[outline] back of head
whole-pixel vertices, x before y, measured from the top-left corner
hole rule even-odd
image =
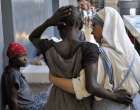
[[[58,25],[59,32],[60,31],[66,29],[68,27],[73,28],[71,27],[76,27],[80,29],[82,28],[83,24],[81,16],[81,13],[77,7],[70,5],[65,7],[71,9],[71,14],[68,16],[62,18],[61,21],[62,23],[63,21],[66,25],[67,26],[62,25]],[[62,6],[60,9],[63,8]]]

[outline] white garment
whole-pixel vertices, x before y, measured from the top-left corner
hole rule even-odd
[[[140,57],[135,49],[128,36],[126,32],[124,24],[122,19],[118,12],[114,9],[110,7],[105,7],[105,8],[101,10],[97,13],[99,16],[104,22],[103,33],[102,31],[103,38],[103,42],[101,46],[103,48],[111,62],[112,62],[114,79],[115,87],[117,87],[124,78],[128,70],[128,66],[132,61],[134,56],[135,58],[135,60],[133,65],[131,69],[131,71],[129,75],[123,84],[120,88],[121,89],[125,89],[133,95],[134,94],[138,92],[139,88],[139,87],[135,79],[134,80],[134,75],[137,76],[136,77],[140,84]],[[110,83],[109,82],[108,78],[105,73],[104,75],[104,69],[101,60],[99,56],[98,67],[98,81],[101,85],[102,84],[104,83],[104,87],[111,90],[112,87]],[[73,80],[73,85],[75,84]],[[86,84],[81,83],[84,85]],[[76,89],[77,88],[73,89],[76,90]],[[134,74],[133,76],[133,72]],[[76,87],[75,85],[74,87]],[[107,77],[104,77],[105,76]]]
[[[73,86],[76,96],[76,98],[80,100],[84,98],[85,97],[91,96],[90,95],[87,91],[85,87],[85,73],[83,69],[80,73],[80,77],[76,78],[73,78],[72,80]]]
[[[138,92],[139,88],[133,76],[132,72],[133,72],[139,81],[140,84],[140,73],[139,75],[140,67],[139,69],[140,62],[140,58],[134,47],[129,38],[126,32],[124,24],[122,19],[120,15],[115,9],[108,7],[107,7],[103,10],[99,11],[98,15],[102,18],[104,22],[103,33],[102,32],[104,42],[101,46],[105,51],[108,57],[112,61],[114,79],[115,83],[115,87],[117,87],[124,78],[128,70],[128,66],[132,61],[135,54],[135,59],[134,63],[132,67],[132,71],[126,80],[121,87],[121,89],[125,89],[131,93],[132,94],[134,94]],[[108,83],[110,82],[106,81],[105,80],[107,87],[109,84],[106,83]],[[100,74],[104,74],[102,73],[97,73]],[[99,76],[98,79],[100,79]]]

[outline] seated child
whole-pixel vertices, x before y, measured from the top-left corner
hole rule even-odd
[[[27,63],[27,53],[26,48],[21,45],[21,44],[13,42],[13,43],[10,44],[7,51],[7,55],[9,59],[9,64],[6,66],[2,75],[2,99],[3,105],[5,108],[7,104],[10,110],[43,110],[43,107],[44,105],[47,101],[48,96],[50,91],[46,92],[39,93],[39,95],[35,96],[32,95],[32,92],[25,78],[20,71],[20,67],[25,67]]]

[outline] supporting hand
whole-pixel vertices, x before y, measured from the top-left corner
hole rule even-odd
[[[131,97],[130,93],[129,93],[125,90],[121,90],[123,89],[119,90],[118,90],[114,92],[114,100],[118,102],[119,103],[121,103],[127,105],[132,104],[132,100],[133,101]]]

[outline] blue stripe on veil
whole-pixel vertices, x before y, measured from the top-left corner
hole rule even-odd
[[[104,70],[107,75],[108,75],[109,79],[109,81],[113,86],[114,88],[114,84],[113,71],[112,64],[110,60],[107,56],[104,50],[100,47],[99,50],[101,59],[102,59]]]

